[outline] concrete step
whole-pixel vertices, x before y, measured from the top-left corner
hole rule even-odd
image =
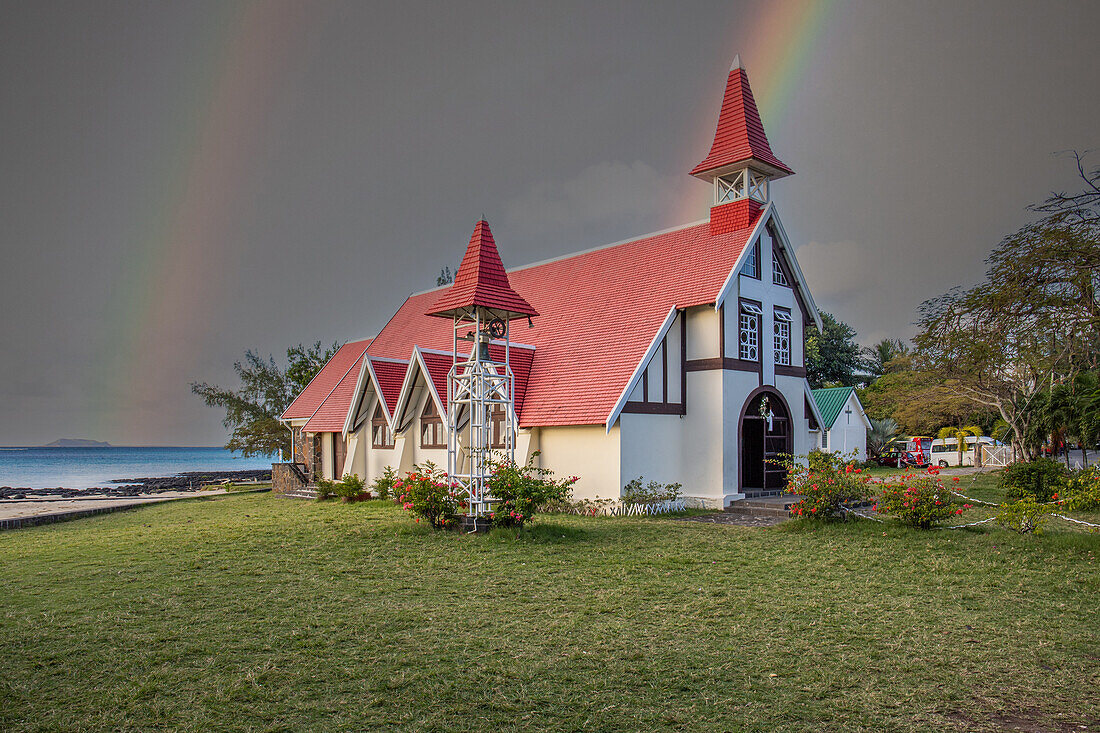
[[[728,513],[745,516],[778,517],[788,517],[790,507],[802,498],[797,496],[786,494],[787,495],[748,498],[734,501],[724,509]]]
[[[277,495],[285,498],[289,498],[311,500],[315,500],[317,496],[316,490],[309,488],[301,488],[278,494]]]

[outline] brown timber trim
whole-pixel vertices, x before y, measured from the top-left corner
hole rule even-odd
[[[742,371],[756,373],[759,369],[759,363],[755,362],[731,358],[717,358],[697,359],[686,362],[686,371],[704,371],[719,370]]]
[[[725,339],[725,305],[723,304],[719,309],[718,313],[719,317],[719,357],[724,358],[726,357]]]
[[[807,373],[805,367],[779,365],[775,365],[774,369],[777,376],[806,377]]]
[[[623,413],[647,414],[667,414],[678,415],[683,414],[683,405],[675,403],[626,402],[622,410]]]
[[[668,368],[667,345],[667,333],[666,336],[662,341],[661,348],[662,370],[662,389],[663,387],[662,400],[663,403],[668,403]]]
[[[686,330],[686,317],[687,309],[680,309],[678,315],[681,323],[680,332],[680,336],[681,356],[680,360],[681,366],[681,388],[680,399],[681,415],[686,415],[687,397],[687,359]]]

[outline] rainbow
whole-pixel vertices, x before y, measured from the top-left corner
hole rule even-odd
[[[758,6],[758,10],[747,17],[739,15],[729,33],[727,69],[735,54],[739,54],[747,73],[766,130],[778,156],[785,161],[781,147],[776,145],[777,138],[782,139],[786,124],[788,107],[809,77],[810,68],[826,61],[830,36],[837,27],[842,5],[838,0],[769,0]],[[711,87],[713,98],[704,100],[690,132],[688,148],[684,153],[685,171],[705,156],[713,140],[725,77],[716,77]],[[690,187],[676,210],[677,219],[666,224],[673,226],[706,217],[710,200],[697,195],[697,189]]]
[[[163,405],[199,376],[192,351],[208,332],[220,327],[216,316],[223,290],[238,285],[232,281],[245,254],[262,258],[262,252],[248,252],[237,227],[242,214],[247,214],[252,192],[262,183],[262,149],[267,119],[279,90],[278,80],[297,48],[305,26],[315,21],[317,12],[302,6],[259,2],[222,4],[206,22],[210,31],[194,54],[204,62],[185,80],[175,116],[175,125],[163,146],[164,158],[151,167],[156,172],[148,187],[149,200],[136,201],[134,256],[121,262],[100,338],[102,358],[92,380],[102,402],[92,434],[138,443],[167,421]]]

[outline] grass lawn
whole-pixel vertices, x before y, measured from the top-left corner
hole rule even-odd
[[[5,730],[645,730],[1078,730],[1100,726],[1100,536],[1051,527],[1037,538],[996,530],[921,532],[867,522],[815,527],[792,523],[764,530],[661,519],[545,517],[519,539],[508,534],[474,537],[426,531],[390,503],[314,504],[255,493],[188,500],[60,524],[0,533],[0,639],[0,729]]]

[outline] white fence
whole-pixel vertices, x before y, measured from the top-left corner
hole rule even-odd
[[[986,467],[1005,467],[1013,462],[1012,450],[1010,446],[995,446],[984,444],[982,446],[982,465]]]
[[[572,514],[590,516],[620,516],[624,517],[639,516],[652,516],[684,511],[687,509],[685,499],[679,499],[643,504],[628,504],[616,503],[606,500],[575,505],[567,511]]]

